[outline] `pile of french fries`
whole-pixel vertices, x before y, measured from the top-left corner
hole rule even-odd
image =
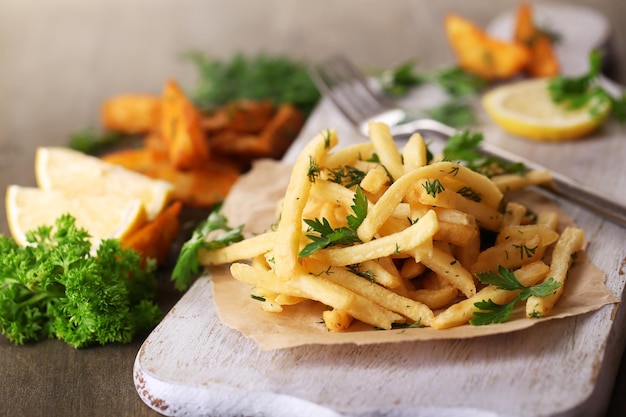
[[[461,67],[488,80],[508,79],[522,72],[534,77],[546,77],[558,75],[561,67],[554,49],[552,36],[544,30],[536,25],[533,19],[532,6],[527,3],[521,3],[516,12],[513,40],[509,42],[491,37],[481,28],[472,22],[456,14],[450,14],[446,16],[444,26],[448,39]]]
[[[327,306],[322,318],[328,329],[337,331],[346,330],[355,319],[381,329],[389,329],[396,325],[417,325],[443,329],[467,323],[478,309],[474,303],[491,299],[494,303],[505,303],[515,298],[518,293],[479,283],[474,274],[504,267],[511,270],[523,286],[531,286],[550,277],[564,285],[574,254],[584,247],[584,231],[570,226],[561,232],[557,212],[533,213],[521,203],[506,202],[505,192],[550,181],[550,173],[534,171],[519,175],[488,178],[456,162],[441,160],[427,162],[427,148],[420,134],[414,134],[402,149],[398,149],[386,124],[370,122],[370,141],[332,151],[338,140],[335,130],[323,131],[311,140],[295,162],[286,192],[277,209],[276,223],[267,231],[220,249],[200,251],[199,262],[206,266],[229,264],[232,277],[252,286],[252,295],[267,312],[282,312],[284,307],[312,299]],[[348,217],[355,215],[353,205],[359,189],[367,197],[367,212],[357,230],[358,240],[355,244],[328,246],[303,257],[301,251],[310,241],[310,230],[305,220],[324,219],[332,228],[348,227]],[[527,317],[543,317],[549,314],[564,289],[562,285],[551,296],[538,298],[532,295],[527,301]],[[365,173],[358,185],[347,186],[331,181],[331,170],[355,168]],[[494,242],[484,238],[486,231],[496,236]]]
[[[300,131],[305,117],[293,105],[285,104],[277,107],[270,101],[237,100],[208,113],[201,112],[191,101],[174,80],[168,80],[160,96],[144,94],[122,94],[110,98],[102,104],[102,124],[106,130],[135,135],[140,134],[145,135],[142,147],[117,151],[104,155],[103,159],[151,177],[169,181],[174,185],[173,199],[193,207],[210,207],[223,200],[233,184],[254,158],[280,158]]]

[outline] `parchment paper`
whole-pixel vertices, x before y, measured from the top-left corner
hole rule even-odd
[[[436,330],[428,327],[387,330],[374,330],[371,326],[355,321],[347,332],[331,332],[327,330],[321,319],[325,306],[313,301],[285,307],[282,313],[272,313],[263,311],[258,302],[250,297],[251,287],[233,278],[227,266],[212,269],[213,297],[220,318],[224,323],[256,341],[262,350],[280,349],[310,344],[339,344],[343,343],[368,344],[426,340],[469,338],[516,331],[550,320],[588,313],[598,309],[604,305],[619,301],[605,285],[605,273],[591,263],[583,250],[569,272],[562,296],[549,317],[540,319],[528,319],[524,317],[524,303],[520,302],[509,321],[505,323],[482,326],[465,325],[443,330]],[[290,176],[291,166],[273,161],[263,160],[256,163],[250,172],[240,178],[228,195],[222,210],[232,226],[246,224],[245,232],[251,234],[263,232],[276,220],[276,202],[283,196]],[[549,199],[540,193],[531,191],[516,193],[514,198],[535,211],[552,210],[559,212],[562,225],[573,224],[573,220]]]

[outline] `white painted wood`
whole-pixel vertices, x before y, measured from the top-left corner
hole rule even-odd
[[[617,305],[608,305],[593,313],[566,319],[549,321],[515,333],[464,340],[372,345],[309,346],[273,351],[261,351],[255,343],[220,323],[213,305],[210,280],[204,276],[196,283],[148,338],[136,357],[134,375],[137,392],[148,405],[167,416],[287,416],[296,414],[302,416],[468,416],[601,416],[606,407],[625,340],[626,312]],[[555,144],[539,144],[511,137],[492,127],[484,127],[487,140],[580,180],[625,201],[622,191],[626,185],[626,139],[623,128],[611,125],[595,136],[578,142]],[[592,262],[607,273],[607,285],[621,300],[626,266],[625,230],[569,203],[558,201],[585,231],[590,242],[587,252]],[[310,120],[302,135],[307,140],[319,129],[337,127],[342,140],[359,140],[358,136],[337,114],[329,102],[324,101]]]

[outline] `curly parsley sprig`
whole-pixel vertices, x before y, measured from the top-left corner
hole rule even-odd
[[[57,338],[76,348],[113,342],[130,343],[136,335],[150,330],[162,317],[162,313],[153,300],[156,290],[156,279],[153,273],[155,265],[149,261],[143,267],[140,255],[135,251],[121,248],[119,241],[114,239],[106,239],[101,242],[95,255],[91,253],[90,234],[75,225],[75,219],[69,215],[63,215],[55,222],[55,226],[43,226],[27,233],[28,246],[21,247],[11,238],[0,234],[0,330],[12,343],[21,344],[46,338]]]
[[[485,325],[495,323],[502,323],[507,321],[512,313],[514,308],[518,301],[525,301],[531,296],[544,297],[552,293],[563,284],[552,279],[551,277],[539,284],[534,285],[530,287],[526,287],[519,282],[512,271],[499,265],[498,272],[490,271],[476,274],[477,279],[484,284],[493,285],[500,289],[508,291],[519,291],[519,293],[513,300],[506,304],[501,305],[494,302],[490,299],[481,301],[474,304],[480,311],[474,312],[473,317],[469,322],[473,325]]]

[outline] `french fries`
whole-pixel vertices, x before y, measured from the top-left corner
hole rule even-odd
[[[276,222],[271,229],[220,249],[200,251],[199,262],[206,266],[229,264],[232,277],[252,286],[252,294],[266,312],[287,314],[282,307],[313,299],[327,306],[321,318],[330,331],[346,331],[355,320],[387,330],[397,326],[444,329],[469,323],[474,314],[486,314],[484,305],[516,303],[528,287],[549,284],[558,288],[547,297],[531,296],[527,301],[528,317],[545,317],[561,295],[573,253],[581,250],[584,237],[576,228],[559,232],[559,218],[552,212],[533,213],[521,202],[505,202],[507,196],[492,180],[456,162],[440,161],[426,163],[423,139],[418,135],[412,138],[402,151],[398,150],[385,124],[370,122],[371,142],[333,150],[339,139],[335,131],[323,131],[313,138],[296,160],[284,198],[279,202]],[[494,274],[504,269],[517,280],[518,287],[503,287],[484,278],[483,274]],[[361,171],[361,180],[345,185],[337,173]],[[386,173],[385,180],[371,180],[381,171]],[[547,249],[553,249],[551,256],[545,256]]]

